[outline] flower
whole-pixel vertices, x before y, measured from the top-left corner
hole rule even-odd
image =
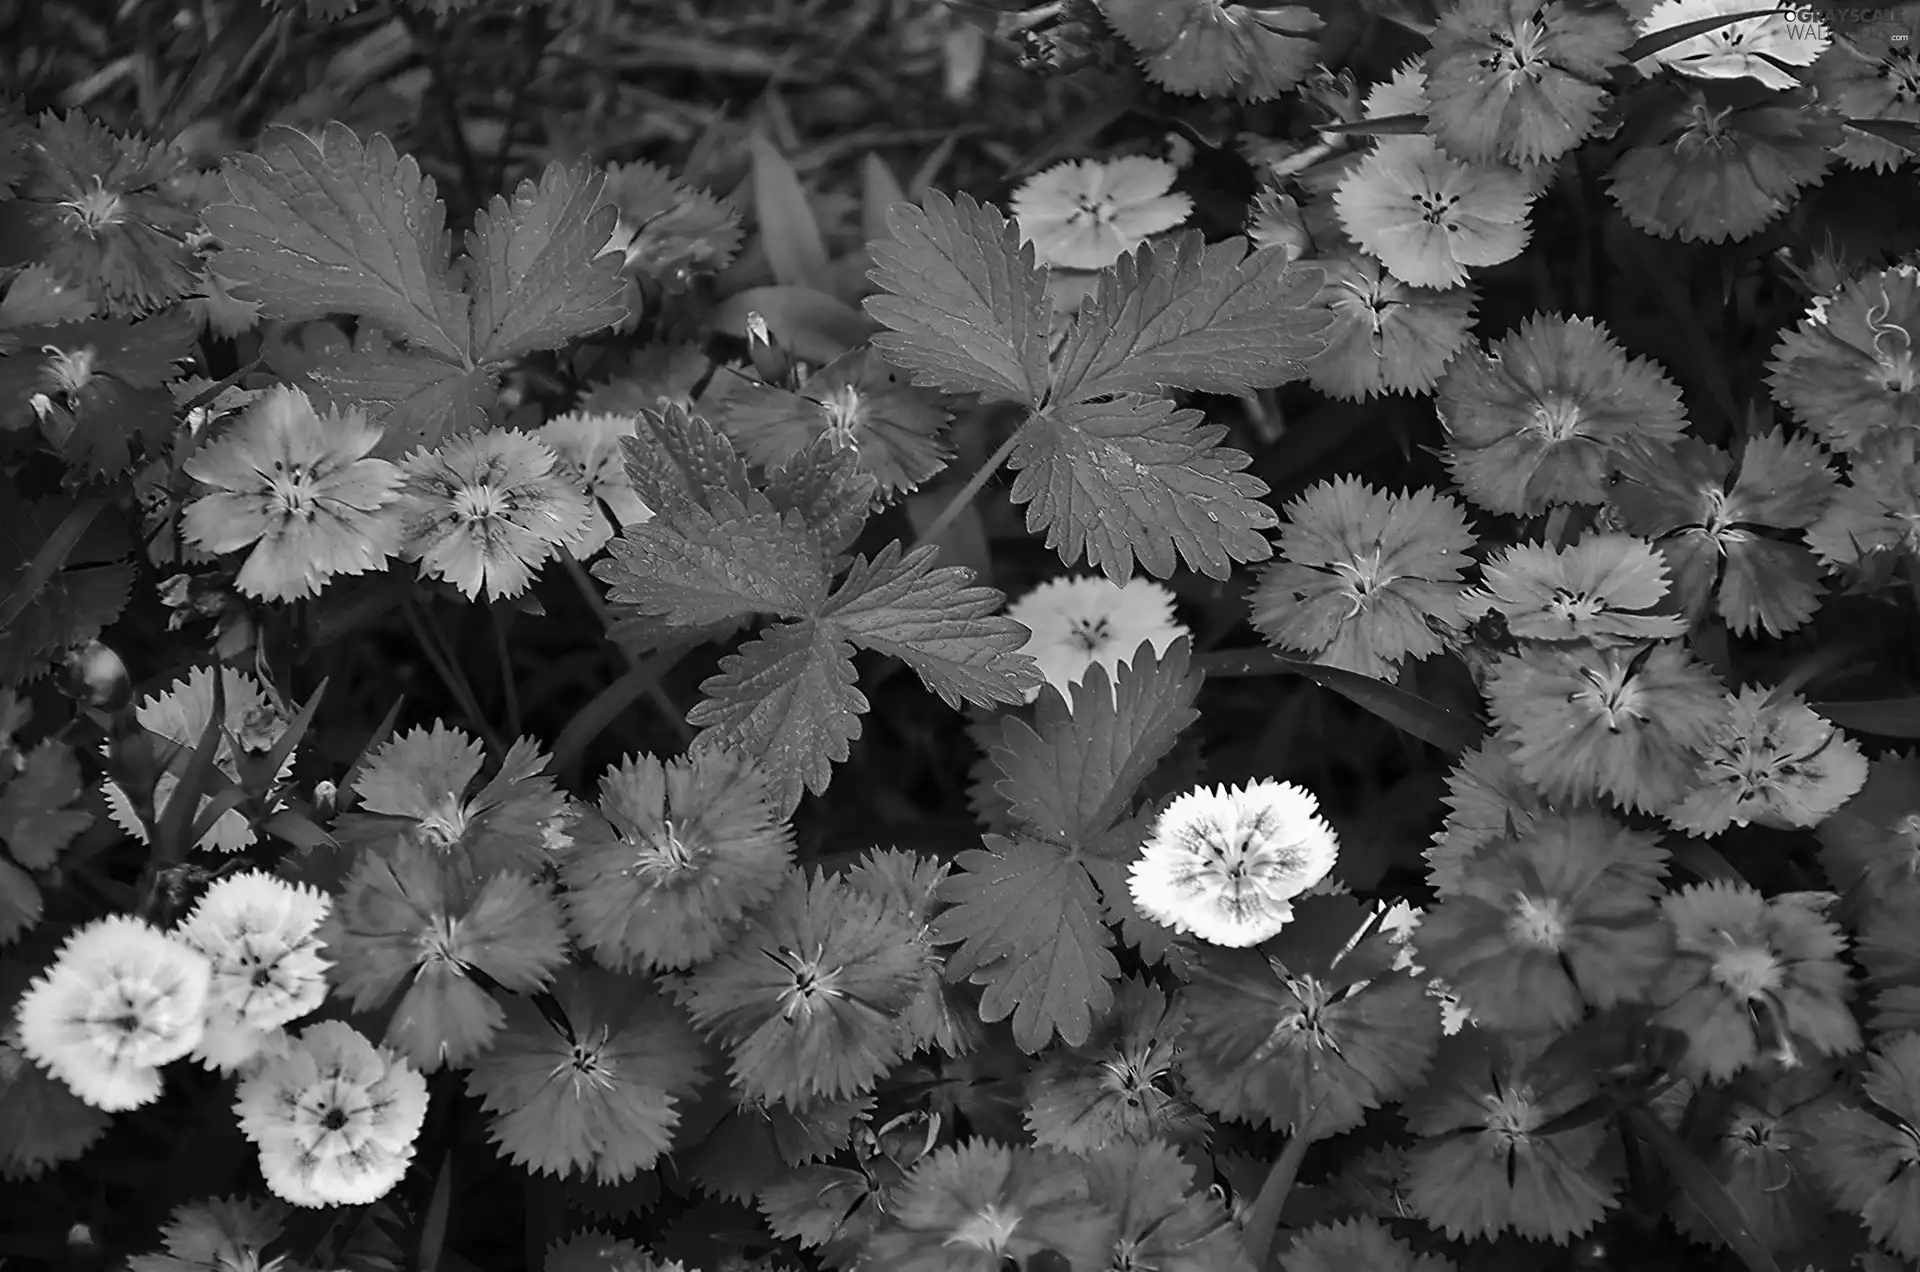
[[[1555,160],[1589,136],[1610,96],[1603,85],[1633,39],[1633,31],[1620,11],[1580,9],[1561,0],[1465,0],[1440,17],[1426,61],[1427,128],[1447,151],[1462,159],[1480,162],[1507,161],[1523,164]]]
[[[1920,1030],[1920,895],[1899,893],[1885,897],[1874,897],[1859,925],[1854,953],[1875,992],[1869,1028],[1880,1034],[1893,1034]]]
[[[412,1161],[429,1100],[425,1079],[396,1053],[376,1047],[346,1022],[327,1020],[308,1026],[284,1052],[273,1055],[240,1080],[234,1107],[243,1134],[258,1147],[261,1170],[273,1195],[296,1206],[368,1205],[382,1197],[400,1181]]]
[[[1840,485],[1818,520],[1804,531],[1809,548],[1829,567],[1863,567],[1875,556],[1920,556],[1920,431],[1888,435],[1854,457],[1846,482]]]
[[[128,1261],[129,1272],[275,1272],[285,1260],[265,1253],[284,1231],[286,1208],[277,1202],[236,1197],[223,1199],[213,1198],[176,1207],[160,1236],[166,1253],[135,1256]]]
[[[1778,533],[1809,526],[1823,515],[1837,485],[1824,452],[1805,436],[1786,437],[1776,429],[1749,439],[1740,457],[1738,477],[1728,481],[1732,461],[1726,453],[1691,438],[1682,439],[1666,457],[1635,459],[1626,464],[1610,498],[1617,520],[1635,533],[1654,540],[1673,568],[1675,597],[1690,621],[1698,621],[1713,604],[1732,631],[1745,636],[1759,627],[1776,636],[1801,626],[1819,607],[1820,571],[1809,550]]]
[[[1857,452],[1880,434],[1909,434],[1920,429],[1920,291],[1920,268],[1900,266],[1863,275],[1844,286],[1818,313],[1809,315],[1773,349],[1768,378],[1774,397],[1836,452]]]
[[[1524,1238],[1562,1243],[1591,1229],[1614,1204],[1617,1186],[1601,1153],[1609,1134],[1605,1121],[1585,1121],[1556,1132],[1544,1129],[1598,1093],[1583,1068],[1556,1062],[1532,1046],[1488,1041],[1477,1031],[1467,1031],[1446,1043],[1428,1085],[1402,1107],[1410,1129],[1421,1138],[1409,1151],[1405,1192],[1414,1212],[1455,1239],[1492,1238],[1508,1230]]]
[[[662,169],[644,162],[608,163],[602,198],[619,209],[618,222],[602,252],[620,252],[626,272],[647,277],[669,291],[680,291],[698,273],[718,272],[732,261],[742,241],[738,213],[730,202],[677,179]],[[640,318],[640,291],[631,288],[627,297],[631,321]]]
[[[1246,220],[1246,233],[1255,250],[1277,247],[1284,251],[1289,261],[1297,260],[1309,251],[1312,245],[1298,201],[1292,197],[1267,186],[1258,192],[1249,207]]]
[[[1778,11],[1727,22],[1664,48],[1637,65],[1644,73],[1652,73],[1653,63],[1694,78],[1719,80],[1751,78],[1773,90],[1792,90],[1801,83],[1787,67],[1811,67],[1832,40],[1823,22],[1809,16],[1810,9],[1782,6]],[[1639,34],[1643,37],[1699,21],[1755,12],[1741,0],[1662,0],[1639,22]]]
[[[1176,1043],[1185,1021],[1184,1011],[1149,982],[1130,978],[1119,986],[1113,1007],[1086,1044],[1049,1055],[1030,1080],[1025,1122],[1037,1145],[1084,1156],[1115,1144],[1152,1141],[1157,1137],[1176,1142],[1205,1138],[1207,1125],[1181,1091],[1173,1071]]]
[[[1220,0],[1102,0],[1099,12],[1137,53],[1148,79],[1170,92],[1190,96],[1233,97],[1242,102],[1266,102],[1296,85],[1312,70],[1318,53],[1312,34],[1322,28],[1323,20],[1307,5],[1252,6]]]
[[[531,435],[499,428],[459,435],[436,450],[417,451],[404,462],[408,515],[402,556],[420,563],[421,575],[445,579],[472,600],[485,588],[489,601],[518,595],[530,585],[538,568],[558,549],[578,543],[593,530],[595,511],[585,494],[573,487],[551,448]]]
[[[1439,1254],[1416,1253],[1414,1247],[1373,1218],[1358,1218],[1335,1223],[1324,1222],[1296,1232],[1288,1249],[1278,1259],[1283,1272],[1455,1272],[1455,1264]]]
[[[1009,1259],[1021,1264],[1042,1250],[1052,1249],[1073,1269],[1103,1266],[1111,1246],[1113,1220],[1088,1200],[1088,1180],[1074,1160],[1051,1153],[976,1139],[958,1146],[940,1148],[920,1161],[897,1190],[882,1228],[866,1243],[865,1258],[872,1266],[907,1272],[998,1272]]]
[[[1316,261],[1324,280],[1314,304],[1332,312],[1327,348],[1307,361],[1309,382],[1322,394],[1356,402],[1387,393],[1424,393],[1431,390],[1449,361],[1467,343],[1478,295],[1470,286],[1441,291],[1409,286],[1385,271],[1374,257],[1358,254]]]
[[[480,742],[438,721],[429,729],[417,728],[392,738],[371,755],[353,787],[365,812],[342,816],[334,832],[350,846],[404,840],[433,848],[471,875],[482,876],[504,870],[537,872],[570,843],[571,809],[544,771],[548,762],[531,739],[521,739],[510,748],[497,774],[469,795],[485,757]]]
[[[1085,1166],[1091,1201],[1118,1220],[1108,1259],[1089,1268],[1164,1269],[1168,1272],[1254,1272],[1237,1226],[1214,1191],[1196,1187],[1195,1170],[1171,1144],[1153,1140],[1125,1140],[1093,1155]]]
[[[692,971],[673,987],[699,1029],[729,1047],[733,1082],[744,1096],[801,1107],[815,1098],[837,1099],[867,1090],[899,1060],[904,1038],[896,1017],[922,990],[928,971],[927,946],[919,924],[905,910],[858,891],[837,877],[793,872],[783,890],[719,956]]]
[[[604,412],[574,411],[554,418],[540,428],[538,436],[555,454],[555,473],[566,476],[588,498],[593,508],[588,527],[580,539],[560,545],[567,554],[581,561],[595,554],[623,527],[648,522],[654,514],[635,491],[627,474],[620,438],[635,434],[636,421],[633,415]]]
[[[1447,794],[1442,797],[1449,810],[1442,828],[1426,852],[1430,886],[1443,898],[1459,890],[1466,866],[1485,845],[1512,835],[1525,835],[1538,819],[1554,811],[1514,764],[1514,745],[1494,735],[1463,755],[1447,779]]]
[[[1468,620],[1494,609],[1502,613],[1510,633],[1517,638],[1553,642],[1583,641],[1598,646],[1680,637],[1685,631],[1685,621],[1676,615],[1646,613],[1668,593],[1665,561],[1646,541],[1622,534],[1590,533],[1563,549],[1544,544],[1516,544],[1483,566],[1485,592],[1469,593],[1462,613]]]
[[[1830,148],[1839,144],[1843,133],[1839,121],[1811,101],[1781,100],[1775,92],[1751,86],[1721,87],[1690,84],[1678,94],[1651,92],[1628,115],[1624,131],[1637,142],[1619,158],[1609,178],[1609,193],[1629,223],[1649,234],[1689,242],[1719,243],[1751,236],[1792,207],[1803,187],[1819,184],[1833,160]]]
[[[14,1008],[21,1050],[90,1105],[112,1113],[129,1110],[157,1100],[163,1088],[159,1068],[190,1053],[200,1041],[212,972],[200,953],[138,919],[111,914],[77,930],[65,940],[52,965],[34,979]]]
[[[1091,159],[1059,163],[1029,178],[1013,195],[1012,206],[1023,242],[1033,244],[1037,264],[1088,270],[1104,269],[1154,235],[1181,225],[1192,210],[1192,200],[1184,194],[1168,192],[1179,171],[1170,163],[1145,156],[1129,156],[1103,162]]]
[[[1834,40],[1809,70],[1808,81],[1817,89],[1819,98],[1846,120],[1873,120],[1920,125],[1920,14],[1911,9],[1890,8],[1875,12],[1872,23]],[[1889,171],[1899,167],[1910,157],[1910,151],[1860,127],[1849,127],[1835,153],[1852,167]]]
[[[1423,487],[1400,495],[1376,490],[1352,477],[1320,482],[1288,505],[1276,549],[1283,560],[1264,569],[1250,598],[1252,625],[1272,644],[1305,652],[1322,664],[1380,678],[1393,679],[1402,660],[1427,658],[1445,648],[1444,633],[1459,627],[1460,575],[1475,540],[1459,503]]]
[[[181,534],[189,543],[214,554],[252,547],[234,582],[245,595],[279,601],[315,596],[334,575],[357,575],[381,568],[400,548],[399,471],[385,460],[369,457],[383,435],[360,410],[320,414],[301,390],[279,385],[254,402],[240,419],[184,462],[184,471],[212,490],[189,503],[181,517]]]
[[[1732,1088],[1724,1120],[1701,1156],[1705,1166],[1737,1205],[1762,1249],[1797,1250],[1824,1235],[1829,1212],[1809,1160],[1809,1125],[1833,1092],[1833,1074],[1824,1067],[1800,1069],[1770,1080],[1741,1083]],[[1679,1230],[1698,1241],[1715,1245],[1726,1244],[1713,1219],[1700,1208],[1692,1194],[1683,1191],[1671,1202],[1671,1214]],[[1683,1083],[1673,1091],[1677,1097],[1688,1089]]]
[[[1513,745],[1515,766],[1551,800],[1564,801],[1611,796],[1632,810],[1658,811],[1683,795],[1699,752],[1717,735],[1725,717],[1724,692],[1710,670],[1692,658],[1679,642],[1663,642],[1638,649],[1529,648],[1499,661],[1485,686],[1501,739]]]
[[[487,989],[494,984],[519,994],[541,989],[567,958],[568,946],[560,907],[543,882],[506,870],[476,881],[425,846],[401,843],[358,858],[324,930],[323,940],[334,960],[333,979],[358,1012],[380,1007],[405,985],[406,990],[387,1027],[385,1042],[403,1051],[422,1072],[463,1064],[485,1046],[505,1019],[502,1007]]]
[[[1342,180],[1334,195],[1334,204],[1348,235],[1401,279],[1416,286],[1452,289],[1468,281],[1468,268],[1496,265],[1518,256],[1529,240],[1528,212],[1534,193],[1526,176],[1512,169],[1467,164],[1450,156],[1429,138],[1403,137],[1377,148]]]
[[[649,756],[631,756],[601,777],[598,816],[582,817],[574,849],[560,859],[568,926],[599,962],[616,970],[675,970],[705,962],[738,933],[745,915],[768,902],[784,884],[793,849],[792,831],[778,813],[761,771],[741,753],[714,747],[666,763]]]
[[[846,871],[845,878],[855,889],[910,914],[932,947],[929,918],[937,900],[939,887],[949,874],[952,864],[920,852],[872,849]],[[937,958],[921,991],[901,1014],[901,1025],[909,1037],[909,1051],[936,1048],[950,1056],[962,1056],[976,1049],[982,1038],[982,1024],[975,1006],[959,989],[938,975]]]
[[[1889,755],[1870,762],[1866,783],[1846,804],[1825,819],[1816,829],[1823,867],[1832,885],[1843,892],[1883,898],[1920,897],[1920,755]]]
[[[1789,1065],[1797,1063],[1802,1044],[1823,1055],[1844,1054],[1860,1047],[1860,1034],[1845,1001],[1850,992],[1849,970],[1838,958],[1847,942],[1822,912],[1830,894],[1787,893],[1769,899],[1748,885],[1718,880],[1689,886],[1664,898],[1663,906],[1675,936],[1676,958],[1661,994],[1665,1004],[1654,1020],[1687,1036],[1690,1044],[1684,1063],[1690,1074],[1723,1081],[1757,1062],[1764,1052]]]
[[[1865,1096],[1885,1112],[1881,1114],[1836,1102],[1813,1122],[1810,1156],[1816,1173],[1842,1206],[1862,1216],[1869,1234],[1907,1260],[1920,1259],[1920,1034],[1909,1033],[1888,1040],[1869,1058],[1862,1086]]]
[[[1219,945],[1249,947],[1271,938],[1293,917],[1291,900],[1327,877],[1338,857],[1339,847],[1335,833],[1319,815],[1318,801],[1311,792],[1289,783],[1263,779],[1240,787],[1196,788],[1174,799],[1161,813],[1129,873],[1130,893],[1142,914],[1157,923]]]
[[[641,980],[596,969],[567,968],[557,976],[553,990],[557,1022],[526,998],[515,998],[507,1005],[505,1025],[469,1070],[465,1085],[491,1116],[490,1134],[509,1159],[532,1172],[560,1175],[574,1170],[603,1184],[616,1184],[650,1168],[669,1147],[680,1116],[678,1107],[702,1082],[703,1051],[682,1013]]]
[[[677,1260],[656,1259],[631,1240],[617,1239],[592,1229],[578,1231],[548,1248],[539,1272],[693,1272]]]
[[[1150,644],[1157,658],[1190,632],[1174,615],[1174,596],[1168,589],[1147,579],[1136,578],[1119,586],[1100,576],[1062,576],[1039,584],[1008,607],[1008,616],[1028,628],[1029,637],[1020,650],[1034,659],[1041,673],[1070,707],[1073,700],[1072,690],[1095,664],[1105,667],[1115,687],[1121,666],[1127,665],[1143,643]],[[1029,693],[1029,702],[1039,695],[1038,686]]]
[[[1779,696],[1756,684],[1731,697],[1722,729],[1705,750],[1692,792],[1664,815],[1679,829],[1702,838],[1718,834],[1731,825],[1759,824],[1784,829],[1814,826],[1851,798],[1867,780],[1868,765],[1858,745],[1794,694]]]
[[[328,897],[314,888],[287,882],[263,871],[251,870],[216,880],[200,898],[173,935],[206,957],[211,971],[205,1031],[194,1053],[210,1067],[232,1072],[265,1048],[282,1027],[316,1010],[326,998],[328,962],[322,957],[318,929],[332,908]]]
[[[1483,1027],[1518,1033],[1559,1031],[1575,1024],[1592,1009],[1643,999],[1665,968],[1670,947],[1656,900],[1667,859],[1655,838],[1632,831],[1602,813],[1542,817],[1527,832],[1485,848],[1463,866],[1458,889],[1426,914],[1411,938],[1421,966],[1439,977]]]
[[[1530,516],[1553,504],[1599,504],[1606,498],[1608,477],[1625,455],[1661,452],[1680,438],[1687,423],[1677,386],[1649,361],[1628,357],[1601,325],[1590,320],[1537,314],[1482,353],[1472,349],[1455,360],[1439,386],[1436,407],[1448,435],[1444,457],[1450,472],[1469,500],[1491,511]]]
[[[229,781],[240,782],[240,757],[271,750],[285,730],[287,719],[265,685],[248,673],[224,666],[219,671],[224,702],[223,735],[215,747],[215,766]],[[144,699],[135,709],[136,722],[144,729],[191,753],[199,744],[212,718],[214,694],[213,667],[195,667],[185,679],[174,681],[167,690]],[[197,844],[200,849],[235,853],[255,842],[256,834],[244,811],[235,808],[219,817]],[[145,844],[149,831],[128,793],[110,780],[103,786],[109,813],[120,828]],[[153,793],[154,815],[163,815],[180,783],[176,772],[160,772]],[[290,776],[295,757],[290,753],[276,778],[283,781]],[[193,817],[201,816],[211,799],[203,796]]]

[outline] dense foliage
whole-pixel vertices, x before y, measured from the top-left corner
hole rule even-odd
[[[1920,410],[1920,6],[1768,8],[1741,0],[997,0],[205,0],[0,6],[0,1259],[10,1266],[713,1272],[1423,1272],[1920,1268],[1920,756]]]

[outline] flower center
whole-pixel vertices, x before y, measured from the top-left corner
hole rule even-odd
[[[420,839],[431,846],[442,849],[450,847],[462,838],[467,824],[467,809],[450,793],[418,820],[417,831]]]
[[[844,997],[844,992],[837,987],[844,969],[823,967],[824,949],[817,949],[809,959],[784,949],[770,957],[785,970],[791,979],[781,990],[778,996],[783,1017],[791,1021],[797,1017],[806,1019],[826,1008],[830,1000]]]
[[[1748,945],[1732,944],[1713,961],[1713,975],[1732,996],[1748,1001],[1756,1000],[1779,987],[1784,979],[1779,963],[1768,948]]]
[[[1067,643],[1089,654],[1097,652],[1110,639],[1111,627],[1110,617],[1105,616],[1092,617],[1079,617],[1069,620],[1069,629],[1066,637]]]
[[[1590,621],[1605,613],[1607,606],[1603,599],[1586,593],[1560,588],[1556,588],[1548,604],[1548,610],[1554,616],[1571,624]]]
[[[1560,901],[1550,898],[1536,898],[1521,892],[1514,897],[1515,907],[1508,923],[1508,931],[1517,944],[1549,952],[1560,950],[1568,931],[1568,915],[1565,907]]]
[[[1546,27],[1541,15],[1537,14],[1510,32],[1491,32],[1493,50],[1481,63],[1484,69],[1502,75],[1522,77],[1536,81],[1552,66],[1545,55]]]
[[[1582,666],[1579,673],[1590,682],[1590,688],[1576,691],[1568,696],[1569,703],[1586,703],[1604,718],[1608,732],[1618,734],[1625,727],[1645,718],[1641,706],[1642,695],[1633,677],[1627,674],[1627,668],[1614,666],[1610,661],[1603,671],[1598,671]]]
[[[1563,443],[1584,435],[1582,410],[1578,403],[1558,394],[1552,394],[1534,404],[1526,429],[1553,443]]]
[[[671,818],[664,820],[659,834],[644,837],[634,844],[636,851],[635,860],[626,870],[631,875],[671,881],[693,873],[705,853],[679,836]]]
[[[69,351],[48,344],[42,351],[51,355],[47,368],[57,387],[67,394],[74,394],[85,388],[93,377],[97,356],[97,350],[91,346]]]
[[[95,176],[93,188],[75,199],[63,201],[58,205],[66,214],[68,221],[83,232],[91,236],[124,220],[126,216],[125,204],[119,194],[106,190],[101,179]]]
[[[1348,561],[1333,563],[1331,570],[1342,578],[1349,608],[1343,619],[1351,619],[1367,608],[1373,595],[1396,578],[1384,569],[1384,552],[1377,546],[1369,550],[1355,552]]]
[[[1021,1217],[1018,1211],[1002,1207],[996,1203],[990,1203],[970,1215],[955,1228],[944,1244],[968,1246],[998,1254],[1003,1251],[1019,1226]]]
[[[837,450],[858,450],[857,430],[863,410],[860,394],[854,386],[848,385],[840,388],[820,403],[827,420],[825,435]]]
[[[320,1116],[320,1125],[323,1130],[329,1133],[339,1132],[345,1128],[349,1121],[349,1117],[345,1110],[337,1106],[331,1106]]]
[[[1920,61],[1913,52],[1892,52],[1883,63],[1878,75],[1888,83],[1891,103],[1904,104],[1920,103]]]
[[[1081,225],[1088,224],[1102,228],[1112,225],[1117,209],[1109,199],[1083,194],[1074,197],[1075,210],[1067,219],[1069,224]]]
[[[1538,1112],[1533,1103],[1534,1094],[1528,1085],[1503,1086],[1495,1092],[1482,1097],[1487,1131],[1511,1145],[1530,1139],[1532,1130],[1539,1122]]]
[[[482,521],[500,518],[512,509],[511,501],[505,493],[489,485],[482,484],[463,487],[454,494],[451,502],[456,516],[465,521]]]
[[[1460,195],[1442,191],[1425,191],[1414,194],[1414,201],[1422,221],[1450,232],[1457,232],[1460,227],[1451,218],[1463,200]]]

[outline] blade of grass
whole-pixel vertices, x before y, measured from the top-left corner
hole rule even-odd
[[[405,701],[403,696],[397,700],[356,757],[337,787],[339,806],[343,811],[349,809],[356,799],[353,789],[354,784],[367,765],[373,753],[393,735]]]
[[[1622,1115],[1636,1134],[1657,1152],[1678,1186],[1685,1192],[1750,1272],[1782,1272],[1777,1262],[1756,1236],[1752,1226],[1740,1206],[1698,1156],[1658,1115],[1643,1106],[1626,1109]]]
[[[54,531],[33,555],[27,567],[11,591],[0,602],[0,631],[4,631],[22,614],[62,567],[84,534],[108,503],[107,496],[91,496],[71,509]],[[16,544],[25,557],[24,546]]]
[[[504,754],[505,748],[501,738],[481,710],[471,686],[457,662],[450,657],[438,641],[437,632],[430,628],[430,616],[423,614],[421,605],[409,595],[403,602],[403,608],[418,645],[467,718],[486,743],[489,753]]]
[[[1272,675],[1298,675],[1339,694],[1403,732],[1427,742],[1449,754],[1457,755],[1477,744],[1485,729],[1482,721],[1371,677],[1290,657],[1270,648],[1211,651],[1194,657],[1193,667],[1210,678],[1239,678]]]
[[[1758,8],[1696,20],[1646,34],[1629,47],[1623,55],[1623,61],[1628,64],[1643,60],[1686,41],[1740,21],[1775,16],[1783,10],[1778,6],[1768,8]]]

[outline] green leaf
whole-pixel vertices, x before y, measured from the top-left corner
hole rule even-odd
[[[995,589],[973,585],[973,571],[958,566],[934,567],[938,549],[928,545],[903,553],[897,540],[871,560],[859,557],[820,614],[840,633],[860,647],[902,659],[951,707],[964,700],[978,706],[1018,705],[1041,678],[1031,659],[1021,651],[1029,636],[1023,625],[998,613],[1005,598]]]
[[[1046,531],[1046,542],[1070,565],[1082,557],[1116,583],[1125,583],[1136,562],[1155,577],[1170,577],[1179,562],[1212,578],[1226,580],[1234,563],[1265,560],[1273,552],[1265,532],[1279,523],[1273,509],[1262,501],[1268,486],[1242,471],[1252,462],[1245,453],[1217,445],[1227,429],[1203,424],[1200,411],[1175,408],[1171,401],[1129,394],[1101,403],[1066,403],[1032,415],[1021,429],[1009,462],[1018,472],[1009,494],[1015,503],[1028,504],[1027,528]]]
[[[762,133],[754,132],[750,141],[757,232],[777,284],[799,286],[830,295],[837,290],[825,243],[806,193],[792,166]]]
[[[612,326],[626,317],[620,253],[602,254],[618,218],[618,209],[600,199],[606,175],[583,166],[549,163],[538,184],[523,180],[510,201],[496,195],[487,211],[479,213],[468,241],[478,287],[473,301],[471,345],[480,361],[505,361],[534,351],[558,347],[575,338]]]
[[[704,419],[672,404],[659,411],[641,411],[634,436],[622,439],[626,470],[636,493],[658,518],[671,522],[695,509],[722,516],[733,510],[754,510],[756,497],[746,464],[725,434]]]
[[[1756,1236],[1750,1221],[1707,1164],[1652,1110],[1634,1106],[1623,1111],[1627,1122],[1655,1151],[1673,1175],[1674,1181],[1699,1209],[1750,1272],[1782,1272],[1778,1263]]]
[[[987,849],[961,852],[956,861],[963,871],[942,882],[938,893],[949,906],[932,920],[935,943],[959,945],[948,957],[945,974],[950,981],[965,979],[983,987],[980,1015],[988,1023],[1011,1017],[1015,1041],[1023,1050],[1037,1054],[1057,1035],[1070,1046],[1083,1045],[1090,1036],[1094,1018],[1109,1011],[1120,969],[1111,951],[1112,933],[1103,925],[1100,898],[1084,867],[1057,848],[1025,840],[986,836]]]
[[[915,373],[917,383],[959,393],[977,393],[985,401],[1013,401],[1036,407],[1044,398],[1048,377],[1048,337],[1052,310],[1045,293],[1047,272],[1035,265],[1032,248],[1021,244],[1017,228],[992,206],[979,204],[963,193],[956,200],[930,190],[921,208],[899,204],[887,216],[892,239],[868,245],[876,265],[870,276],[883,292],[864,301],[868,313],[889,330],[873,337],[874,346],[896,364]]]
[[[396,337],[453,363],[470,364],[469,298],[454,285],[449,271],[445,211],[433,183],[410,157],[398,157],[389,139],[377,135],[365,146],[349,127],[334,121],[317,140],[286,126],[270,129],[256,153],[230,157],[223,170],[234,202],[207,207],[202,217],[220,246],[213,266],[239,298],[258,302],[265,318],[300,321],[343,312],[360,315]]]
[[[301,377],[320,409],[365,408],[386,430],[375,453],[395,457],[415,448],[434,445],[444,436],[488,427],[498,381],[497,369],[489,366],[469,367],[393,347],[378,330],[363,331],[352,354],[331,354]]]
[[[1208,677],[1232,678],[1278,674],[1298,675],[1339,694],[1405,733],[1429,743],[1450,755],[1459,755],[1477,744],[1486,729],[1482,721],[1375,678],[1291,657],[1271,649],[1246,649],[1209,652],[1196,658],[1194,665]]]
[[[1189,668],[1188,643],[1184,638],[1158,657],[1146,641],[1123,668],[1116,686],[1110,686],[1105,667],[1097,663],[1074,688],[1071,708],[1055,690],[1042,691],[1033,724],[1010,714],[989,749],[989,760],[999,775],[995,784],[1022,823],[1049,841],[1066,848],[1088,849],[1120,819],[1140,784],[1199,715],[1194,705],[1203,679]]]
[[[730,745],[754,757],[767,774],[784,816],[796,808],[804,790],[822,793],[830,783],[832,764],[845,761],[861,729],[859,717],[870,705],[858,688],[849,644],[828,625],[808,619],[771,627],[720,661],[720,672],[702,683],[703,700],[688,713],[688,722],[701,730],[694,745]]]
[[[1421,113],[1405,113],[1395,115],[1365,118],[1353,121],[1316,127],[1316,131],[1332,135],[1374,136],[1389,135],[1423,135],[1427,129],[1427,118]]]
[[[794,620],[812,616],[827,594],[827,577],[819,545],[797,516],[787,519],[770,512],[720,519],[699,509],[691,509],[671,525],[653,521],[629,527],[609,544],[611,557],[595,570],[611,586],[608,598],[620,619],[608,634],[617,641],[645,644],[665,632],[703,628],[767,613]]]
[[[0,791],[0,840],[21,865],[38,871],[51,868],[68,845],[94,822],[92,813],[67,807],[82,795],[82,773],[71,746],[48,739],[26,755],[22,766]]]
[[[796,513],[814,531],[824,553],[836,556],[852,545],[867,522],[877,488],[876,478],[861,470],[854,455],[826,437],[820,437],[794,458],[768,472],[764,493],[775,511]]]
[[[1303,378],[1306,362],[1324,350],[1331,312],[1313,304],[1323,276],[1312,266],[1290,265],[1285,251],[1274,247],[1247,254],[1245,240],[1233,238],[1209,246],[1199,232],[1185,232],[1166,242],[1146,245],[1102,273],[1095,302],[1083,308],[1057,361],[1049,403],[1081,403],[1127,393],[1159,393],[1170,387],[1237,396]]]
[[[1920,695],[1901,698],[1855,701],[1824,701],[1810,704],[1813,710],[1843,729],[1881,737],[1920,738]]]

